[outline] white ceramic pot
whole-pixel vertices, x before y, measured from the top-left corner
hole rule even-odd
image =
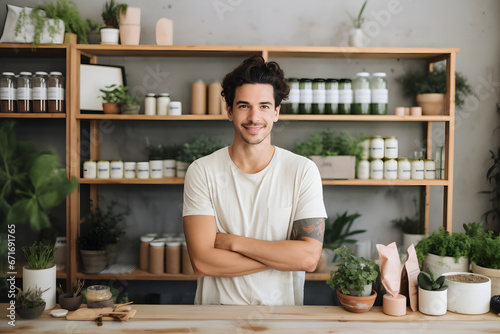
[[[163,161],[161,160],[150,160],[149,163],[149,177],[157,179],[158,178],[162,178],[163,176]]]
[[[165,159],[167,160],[163,160],[163,177],[175,177],[176,175],[176,160],[170,159]]]
[[[477,264],[473,263],[471,265],[471,271],[474,273],[480,274],[488,277],[491,281],[491,294],[492,298],[495,295],[500,295],[500,269],[492,269],[479,266]]]
[[[365,35],[361,29],[352,29],[349,34],[349,46],[352,47],[364,47],[366,43],[365,39]]]
[[[113,28],[104,28],[100,30],[101,34],[101,44],[106,45],[118,45],[119,37],[119,29]]]
[[[465,274],[461,272],[451,272],[444,275],[447,277],[444,284],[448,285],[447,307],[448,311],[464,314],[483,314],[490,311],[491,287],[491,280],[485,276],[473,273],[464,273],[467,275],[476,275],[487,279],[487,281],[483,283],[465,283],[452,281],[447,278],[451,275],[461,274]]]
[[[46,303],[45,309],[53,309],[56,305],[56,264],[51,264],[48,268],[44,269],[34,270],[27,265],[23,267],[23,291],[27,291],[29,289],[34,289],[36,286],[42,290],[49,289],[42,294],[42,298]]]
[[[185,176],[185,174],[190,164],[190,163],[178,161],[176,161],[176,176],[179,178],[184,178]]]
[[[423,234],[413,234],[403,233],[403,238],[402,245],[403,253],[406,253],[406,250],[413,244],[415,247],[419,241],[425,237],[425,235]]]
[[[429,253],[423,263],[423,270],[432,272],[435,278],[439,277],[445,273],[452,272],[469,272],[469,260],[465,257],[461,257],[457,263],[454,257],[443,257],[432,254]]]
[[[428,315],[442,315],[446,314],[447,310],[447,290],[439,291],[432,291],[423,289],[418,286],[418,308],[421,313]]]

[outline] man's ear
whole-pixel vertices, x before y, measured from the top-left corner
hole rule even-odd
[[[233,112],[232,111],[232,107],[230,107],[226,102],[226,110],[229,121],[232,121]]]

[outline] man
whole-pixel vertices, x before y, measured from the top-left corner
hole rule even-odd
[[[222,84],[228,118],[233,123],[235,132],[233,144],[198,160],[191,164],[186,174],[184,189],[184,229],[190,257],[195,273],[199,276],[195,304],[282,305],[302,305],[305,271],[313,271],[316,267],[322,248],[325,212],[320,174],[314,163],[308,159],[271,145],[271,131],[274,123],[278,120],[281,101],[288,96],[289,90],[282,70],[276,62],[265,62],[261,56],[252,56],[225,77]]]

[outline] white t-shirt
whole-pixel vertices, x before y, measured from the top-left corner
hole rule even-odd
[[[277,147],[270,163],[260,172],[253,174],[247,174],[238,169],[231,159],[227,147],[192,163],[187,170],[184,186],[183,216],[198,215],[215,215],[217,231],[269,241],[285,240],[290,238],[293,222],[301,219],[327,217],[323,201],[321,177],[315,164],[309,159]],[[296,272],[287,272],[270,269],[265,271],[237,277],[199,277],[195,300],[195,304],[281,305],[302,305],[305,275],[304,271]]]

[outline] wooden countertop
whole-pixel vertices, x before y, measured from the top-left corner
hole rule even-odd
[[[374,307],[368,313],[358,314],[345,311],[342,307],[332,306],[228,306],[162,305],[131,305],[137,309],[137,314],[129,322],[107,321],[99,328],[94,321],[69,321],[64,318],[52,318],[47,309],[40,318],[30,320],[22,319],[16,314],[15,328],[9,325],[6,320],[8,304],[0,304],[0,332],[5,333],[137,333],[145,332],[150,333],[212,333],[216,334],[227,333],[336,333],[340,332],[389,334],[394,333],[424,333],[428,334],[457,333],[500,333],[500,317],[490,312],[482,315],[463,315],[449,312],[445,315],[433,317],[410,311],[403,317],[391,317],[382,313],[381,307]]]

